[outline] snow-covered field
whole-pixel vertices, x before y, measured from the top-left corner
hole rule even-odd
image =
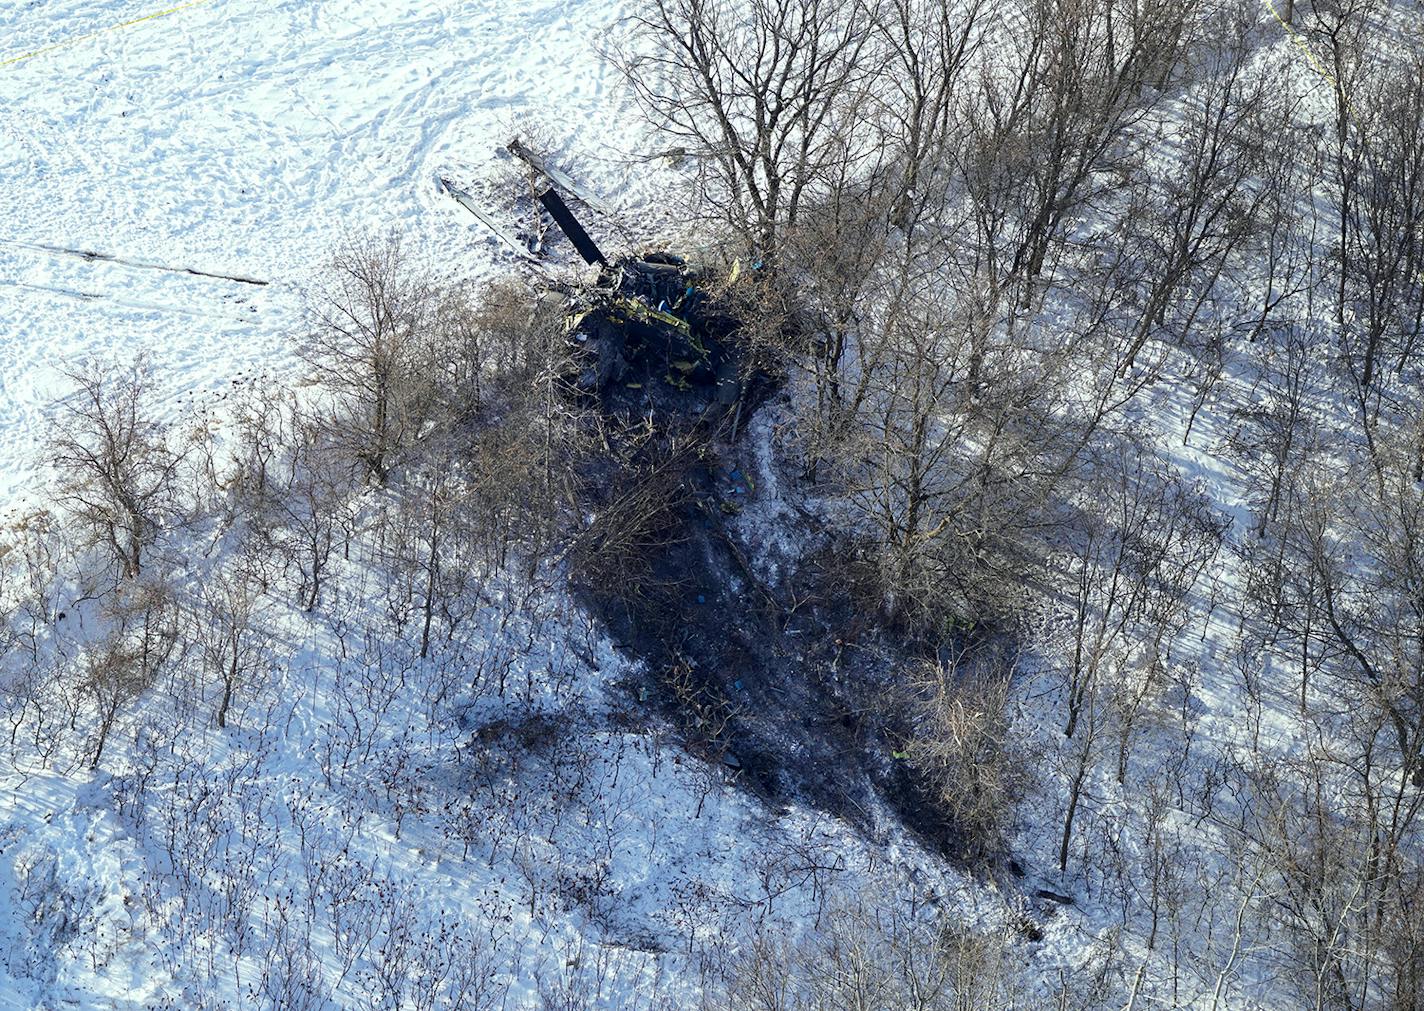
[[[467,277],[486,271],[499,254],[477,222],[436,189],[437,174],[487,177],[503,144],[520,131],[550,139],[589,184],[616,199],[637,200],[624,152],[637,149],[608,68],[592,47],[615,28],[621,5],[583,0],[376,3],[215,0],[115,30],[109,28],[171,6],[134,1],[5,0],[0,5],[0,62],[60,43],[54,50],[0,66],[0,433],[0,507],[28,493],[35,441],[53,401],[67,390],[62,370],[88,360],[150,354],[174,395],[223,389],[231,377],[290,369],[292,340],[300,325],[300,289],[346,229],[377,232],[398,226],[421,255]],[[156,268],[186,268],[270,282],[262,287]],[[105,254],[115,261],[93,261],[59,249]]]

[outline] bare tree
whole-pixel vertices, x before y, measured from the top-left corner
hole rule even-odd
[[[1148,266],[1145,276],[1148,281],[1137,331],[1122,368],[1129,368],[1152,333],[1167,327],[1169,311],[1185,302],[1172,328],[1182,342],[1190,339],[1200,315],[1233,257],[1257,228],[1258,211],[1267,191],[1254,183],[1267,156],[1266,139],[1280,120],[1282,111],[1266,109],[1278,85],[1272,77],[1249,71],[1253,51],[1248,32],[1250,24],[1245,11],[1229,8],[1211,17],[1203,30],[1212,41],[1210,57],[1218,66],[1197,85],[1176,131],[1180,155],[1162,175],[1154,173],[1143,179],[1150,192],[1140,205],[1147,213],[1127,218],[1125,226],[1138,234]]]
[[[654,0],[630,18],[632,38],[614,58],[650,119],[697,164],[703,198],[712,213],[723,217],[742,244],[770,261],[777,257],[781,229],[796,224],[803,203],[841,165],[857,156],[857,139],[853,134],[864,79],[872,72],[878,0],[756,0],[745,6],[722,0]]]
[[[1384,393],[1382,370],[1392,367],[1397,373],[1415,362],[1420,338],[1424,333],[1424,212],[1424,64],[1424,47],[1418,45],[1411,61],[1369,72],[1350,95],[1347,133],[1340,158],[1341,190],[1341,305],[1338,310],[1344,361],[1364,423],[1372,427]]]
[[[309,308],[310,326],[302,351],[320,384],[332,395],[335,413],[330,427],[348,442],[351,453],[377,482],[384,484],[398,455],[419,437],[437,401],[434,395],[443,365],[431,351],[439,295],[431,280],[414,265],[396,234],[383,238],[351,237],[334,254]]]
[[[1379,712],[1393,732],[1393,761],[1389,770],[1401,799],[1424,784],[1424,631],[1420,602],[1424,597],[1424,498],[1413,480],[1410,448],[1383,444],[1374,460],[1385,461],[1382,482],[1362,481],[1343,494],[1331,483],[1301,481],[1296,492],[1290,568],[1293,594],[1307,602],[1314,620],[1304,648],[1325,650],[1330,657],[1330,669],[1358,703]]]
[[[59,500],[83,528],[92,543],[107,549],[119,579],[133,579],[141,573],[146,552],[165,525],[179,516],[176,477],[183,454],[174,450],[167,425],[158,419],[150,368],[141,361],[127,367],[96,367],[69,375],[79,388],[67,401],[48,447],[57,472]]]
[[[1035,564],[1050,491],[1075,453],[1068,435],[1078,422],[1056,377],[1066,361],[1051,348],[1029,358],[1022,346],[1023,335],[1008,335],[982,314],[983,304],[972,292],[962,296],[939,283],[936,261],[901,263],[882,304],[858,325],[855,382],[845,390],[841,419],[820,448],[829,476],[870,539],[882,607],[890,617],[915,623],[942,621],[946,612],[970,619],[1015,611],[1017,576]]]
[[[1147,452],[1128,445],[1100,461],[1106,480],[1090,487],[1081,521],[1083,528],[1072,551],[1067,595],[1073,610],[1072,646],[1066,674],[1066,736],[1073,736],[1081,710],[1106,676],[1120,689],[1132,681],[1128,668],[1156,669],[1183,620],[1190,591],[1219,548],[1224,529],[1201,498]],[[1128,697],[1140,699],[1147,688],[1138,687]],[[1124,733],[1130,733],[1131,717],[1125,712]]]
[[[1397,900],[1391,904],[1385,916],[1381,932],[1382,947],[1389,964],[1390,977],[1385,986],[1393,1009],[1408,1011],[1424,1007],[1424,880],[1419,869],[1415,868],[1401,878],[1396,890]]]
[[[1370,857],[1370,829],[1336,798],[1326,799],[1332,788],[1332,768],[1328,758],[1317,750],[1291,767],[1254,770],[1251,837],[1260,848],[1266,874],[1267,914],[1289,932],[1295,973],[1313,1008],[1363,1008],[1382,966],[1372,914],[1378,903],[1377,881]]]
[[[921,220],[934,220],[949,198],[953,175],[948,170],[950,148],[963,142],[964,124],[961,114],[969,73],[976,65],[978,54],[992,36],[990,5],[980,0],[952,4],[920,0],[888,0],[879,11],[878,25],[887,62],[872,93],[881,110],[880,127],[891,199],[889,221],[905,232]],[[852,165],[853,170],[865,171],[864,166]]]
[[[1102,480],[1084,485],[1083,510],[1070,537],[1064,595],[1071,610],[1068,636],[1056,644],[1064,674],[1065,737],[1074,740],[1062,742],[1066,783],[1065,814],[1059,849],[1060,870],[1066,870],[1074,826],[1091,777],[1103,753],[1103,736],[1117,725],[1117,782],[1125,782],[1131,748],[1145,709],[1169,686],[1169,652],[1187,620],[1189,594],[1218,549],[1225,529],[1203,500],[1149,453],[1128,443],[1096,461]]]
[[[1147,114],[1177,66],[1193,5],[1179,0],[1157,0],[1144,4],[1112,0],[1106,3],[1057,3],[1050,0],[1021,0],[1006,17],[1000,57],[983,79],[984,94],[975,107],[984,118],[979,146],[991,154],[994,174],[1008,173],[999,184],[974,186],[979,193],[1011,200],[1008,212],[991,212],[983,220],[1013,227],[1003,266],[1007,276],[1023,282],[1025,300],[1043,273],[1051,250],[1059,243],[1075,213],[1097,194],[1131,129]]]

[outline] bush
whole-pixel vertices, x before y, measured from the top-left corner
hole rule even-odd
[[[958,832],[965,856],[977,862],[1003,852],[1017,805],[1025,788],[1024,758],[1011,732],[1009,706],[1011,682],[1006,671],[968,669],[925,663],[911,669],[905,677],[906,711],[911,713],[912,731],[904,753]]]

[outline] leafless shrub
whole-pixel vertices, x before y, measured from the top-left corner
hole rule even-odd
[[[904,749],[907,759],[923,778],[957,832],[956,840],[970,861],[991,860],[1003,852],[1006,835],[1012,830],[1018,802],[1026,789],[1028,773],[1022,746],[1011,730],[1012,670],[982,669],[986,664],[967,663],[963,665],[923,664],[906,673],[903,682],[912,730]]]
[[[47,510],[34,510],[22,514],[0,530],[0,659],[11,650],[16,650],[37,666],[40,662],[42,644],[55,625],[62,620],[61,595],[67,552],[58,518]]]
[[[455,453],[436,452],[410,466],[397,496],[381,513],[378,531],[382,561],[390,570],[386,586],[387,610],[399,632],[413,616],[420,629],[420,658],[430,656],[434,634],[443,626],[448,639],[477,604],[471,599],[481,563],[481,537],[478,492],[468,461]]]
[[[89,766],[97,769],[110,734],[124,710],[154,684],[160,672],[174,656],[179,640],[178,609],[170,586],[152,577],[125,584],[104,601],[101,617],[108,628],[100,639],[89,644],[82,659],[81,691],[87,698],[96,718],[96,735]]]
[[[352,485],[349,459],[326,425],[318,419],[301,418],[294,432],[285,458],[286,474],[277,502],[283,527],[278,549],[288,567],[296,570],[297,596],[306,611],[313,611],[319,601],[333,553],[342,542],[349,544],[350,537]]]
[[[826,930],[798,942],[766,935],[755,937],[726,968],[722,992],[712,1000],[718,1011],[813,1011],[824,1008],[869,1011],[890,1007],[916,1008],[925,1011],[1007,1011],[1021,1006],[1027,988],[1016,972],[1017,963],[1008,934],[998,931],[981,932],[943,919],[913,917],[899,904],[893,902],[868,906],[844,906],[831,912]]]
[[[9,744],[11,762],[17,768],[30,758],[46,766],[72,728],[81,704],[72,679],[66,674],[67,659],[53,654],[55,629],[68,627],[68,616],[61,603],[67,583],[66,548],[56,516],[47,511],[33,510],[0,527],[0,715]]]
[[[491,284],[451,316],[454,337],[445,339],[453,363],[446,394],[456,405],[446,416],[463,418],[450,437],[457,444],[461,475],[460,508],[469,544],[482,546],[491,569],[504,568],[513,549],[522,547],[532,560],[549,548],[574,499],[576,466],[583,460],[590,436],[585,409],[572,394],[571,379],[577,373],[566,332],[564,303],[514,281]],[[448,456],[455,451],[448,444],[435,452]]]
[[[79,389],[64,405],[62,415],[48,445],[58,476],[57,497],[93,543],[108,552],[119,579],[133,579],[141,573],[146,552],[163,528],[179,516],[176,475],[183,455],[173,448],[168,427],[158,419],[150,367],[141,361],[127,367],[97,367],[69,374]]]
[[[433,339],[440,296],[434,283],[410,258],[397,234],[381,238],[351,236],[335,251],[309,307],[310,324],[302,352],[317,379],[335,401],[330,426],[375,481],[384,484],[399,455],[419,438],[436,402],[435,392],[443,363],[435,356]]]
[[[218,689],[215,718],[218,729],[226,727],[228,714],[235,698],[250,686],[269,662],[269,640],[263,628],[261,589],[254,573],[245,567],[237,566],[231,570],[214,572],[208,576],[189,615],[189,632],[198,649],[206,681]]]
[[[312,948],[309,924],[297,925],[283,913],[259,963],[259,977],[250,992],[258,1007],[275,1011],[329,1011],[336,1006],[332,998],[331,987],[320,962]]]

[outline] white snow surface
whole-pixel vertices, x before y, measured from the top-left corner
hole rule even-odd
[[[624,110],[613,92],[614,72],[594,51],[624,13],[621,4],[583,0],[401,0],[383,3],[215,0],[115,30],[105,30],[174,5],[135,0],[2,0],[0,9],[0,62],[73,39],[77,41],[0,68],[0,507],[29,495],[33,481],[33,449],[53,403],[68,388],[62,372],[84,361],[149,354],[174,395],[223,388],[232,377],[290,370],[293,338],[300,325],[301,287],[346,231],[401,230],[413,248],[454,275],[477,276],[503,256],[476,220],[435,189],[438,174],[484,179],[497,167],[497,151],[518,131],[548,139],[591,188],[632,204]],[[45,250],[42,246],[101,253],[122,260],[267,280],[266,288]]]

